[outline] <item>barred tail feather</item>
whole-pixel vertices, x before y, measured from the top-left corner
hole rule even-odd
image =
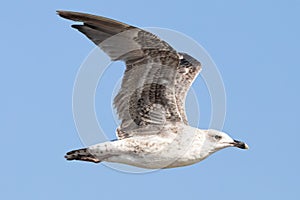
[[[96,157],[92,154],[91,154],[87,148],[83,148],[83,149],[74,150],[66,153],[66,155],[64,157],[68,160],[78,160],[91,162],[98,163],[102,161]]]

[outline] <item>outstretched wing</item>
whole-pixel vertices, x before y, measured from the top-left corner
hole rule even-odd
[[[175,95],[177,106],[183,121],[186,124],[188,124],[188,120],[186,116],[185,109],[185,101],[187,93],[193,82],[202,69],[201,63],[197,60],[191,56],[185,53],[179,53],[180,55],[180,63],[178,66],[177,72],[175,80]]]
[[[113,60],[122,60],[127,61],[132,60],[139,59],[145,56],[144,49],[157,49],[167,51],[171,51],[175,53],[175,50],[171,46],[154,35],[148,32],[138,28],[118,21],[103,17],[82,13],[67,11],[56,11],[61,17],[75,21],[82,22],[84,24],[75,24],[71,26],[76,29],[77,29],[85,35],[97,45]]]
[[[98,16],[74,12],[64,11],[57,11],[61,17],[84,23],[72,26],[84,34],[109,55],[112,60],[123,60],[126,64],[126,68],[122,82],[121,88],[114,100],[114,104],[118,115],[122,122],[118,130],[118,135],[119,139],[130,137],[140,132],[152,134],[168,123],[173,123],[180,122],[187,123],[184,107],[185,96],[194,79],[201,69],[200,63],[187,54],[181,53],[177,53],[170,45],[163,41],[153,34],[138,28],[110,19]]]

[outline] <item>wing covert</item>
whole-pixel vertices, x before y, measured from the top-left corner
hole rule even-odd
[[[190,56],[184,53],[177,53],[170,45],[153,34],[142,29],[104,17],[75,12],[63,11],[57,11],[61,17],[83,23],[72,25],[72,27],[80,31],[103,50],[112,60],[123,60],[126,64],[126,69],[123,78],[121,88],[114,100],[114,105],[117,111],[118,116],[121,120],[121,124],[117,131],[118,138],[121,139],[143,133],[148,134],[152,134],[157,133],[167,123],[183,123],[187,124],[187,120],[184,108],[185,99],[187,92],[193,81],[201,69],[201,64],[196,60]]]

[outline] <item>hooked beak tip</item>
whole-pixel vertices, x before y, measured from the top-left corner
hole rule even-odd
[[[234,140],[233,145],[233,146],[243,149],[249,149],[249,147],[246,143],[236,140]]]

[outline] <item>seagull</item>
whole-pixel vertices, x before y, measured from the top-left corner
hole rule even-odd
[[[113,103],[121,122],[116,131],[117,139],[97,144],[84,148],[68,152],[64,157],[68,160],[77,160],[98,163],[102,161],[120,163],[148,169],[157,169],[181,167],[198,163],[212,154],[227,147],[237,147],[241,149],[248,149],[248,144],[233,139],[227,134],[221,131],[211,129],[203,130],[189,126],[185,110],[185,100],[187,93],[193,82],[202,69],[201,63],[188,54],[176,51],[169,44],[150,32],[118,21],[100,16],[70,11],[57,11],[57,15],[79,23],[71,26],[83,34],[99,47],[114,61],[120,60],[125,62],[126,66],[120,90],[114,99]]]

